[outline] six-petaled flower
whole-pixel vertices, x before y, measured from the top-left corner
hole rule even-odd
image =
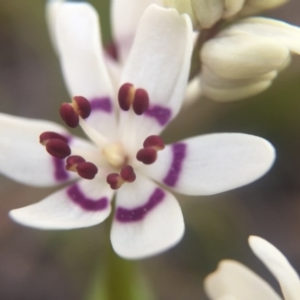
[[[208,195],[223,192],[249,183],[260,177],[271,167],[275,156],[273,147],[264,139],[246,134],[230,133],[213,134],[189,138],[166,146],[160,137],[161,132],[179,112],[187,85],[193,41],[192,25],[189,17],[179,15],[174,9],[165,9],[155,5],[149,6],[141,18],[130,53],[122,70],[119,85],[114,85],[107,68],[107,62],[102,52],[97,14],[89,4],[68,2],[59,4],[52,15],[52,36],[72,102],[63,104],[60,110],[62,118],[69,127],[81,127],[91,142],[73,136],[61,126],[47,121],[31,120],[4,115],[0,115],[0,170],[5,174],[23,183],[41,186],[51,186],[78,179],[74,183],[49,196],[41,202],[10,211],[11,218],[24,225],[44,229],[71,229],[95,225],[107,218],[111,211],[111,201],[115,193],[116,202],[111,234],[112,246],[119,255],[128,258],[140,258],[155,254],[171,247],[181,239],[184,231],[184,223],[180,207],[176,199],[168,190],[190,195]],[[38,137],[46,151],[38,142]]]

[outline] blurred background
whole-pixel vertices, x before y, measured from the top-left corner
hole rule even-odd
[[[277,283],[249,249],[247,239],[250,234],[259,235],[277,246],[288,258],[300,274],[300,98],[300,57],[293,57],[291,66],[282,72],[270,89],[258,96],[238,102],[221,104],[203,98],[194,105],[183,110],[180,118],[189,122],[174,122],[163,135],[168,143],[192,135],[216,132],[241,132],[262,136],[271,142],[277,150],[277,160],[271,171],[260,180],[242,188],[210,197],[178,197],[185,217],[186,231],[184,238],[176,247],[160,255],[133,263],[142,291],[139,299],[178,300],[206,299],[203,290],[203,278],[215,269],[220,259],[231,258],[244,263],[265,278],[279,291]],[[94,300],[98,299],[125,300],[117,294],[108,297],[100,296],[105,276],[110,278],[110,285],[121,292],[129,286],[117,279],[119,274],[128,267],[129,263],[115,257],[109,259],[115,263],[108,265],[110,243],[106,233],[107,223],[90,228],[65,232],[43,231],[22,227],[12,222],[8,217],[9,210],[36,202],[55,190],[22,186],[0,175],[0,299],[59,300]],[[44,16],[46,2],[38,0],[0,0],[0,111],[19,116],[59,121],[58,109],[61,102],[69,101],[61,74],[59,64],[50,42]],[[300,26],[300,1],[293,0],[276,10],[268,12],[267,15]],[[104,42],[108,43],[110,39],[109,10],[109,0],[92,0],[93,4],[101,15]]]

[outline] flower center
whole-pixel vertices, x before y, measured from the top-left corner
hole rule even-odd
[[[125,154],[122,145],[119,143],[111,143],[113,144],[109,144],[103,147],[102,152],[102,154],[108,163],[114,168],[118,169],[125,165],[127,163],[128,159]]]
[[[86,123],[83,119],[89,117],[91,110],[90,102],[85,98],[81,96],[77,96],[73,98],[72,103],[63,103],[60,108],[60,114],[65,123],[70,127],[75,129],[79,124],[84,131],[97,145],[101,147],[101,155],[105,160],[116,172],[107,174],[106,180],[112,189],[119,189],[123,184],[132,182],[136,179],[136,175],[132,166],[128,165],[129,157],[126,153],[123,146],[120,142],[108,143],[107,139]],[[94,179],[98,172],[98,168],[94,163],[86,161],[85,158],[79,155],[74,155],[74,147],[72,150],[69,144],[69,138],[58,133],[52,132],[45,132],[40,135],[40,143],[45,146],[49,154],[59,159],[66,159],[65,169],[69,171],[75,172],[81,177],[89,180]],[[118,99],[120,109],[127,111],[131,109],[137,115],[141,115],[148,109],[149,103],[149,97],[147,91],[140,88],[135,88],[131,83],[125,83],[119,88]],[[147,165],[154,163],[157,158],[157,152],[165,148],[164,141],[158,136],[153,135],[146,138],[143,144],[143,148],[137,152],[135,159]]]

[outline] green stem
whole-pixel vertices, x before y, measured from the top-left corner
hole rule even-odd
[[[98,261],[95,272],[94,278],[87,297],[86,300],[120,300],[118,299],[127,300],[150,300],[154,299],[147,283],[138,269],[138,261],[124,260],[115,254],[109,241],[109,235],[110,225],[111,222],[106,222],[107,242],[106,253],[105,257],[101,257]]]
[[[107,255],[106,277],[106,281],[107,299],[110,300],[122,299],[123,300],[130,300],[134,299],[136,278],[137,273],[136,266],[135,262],[131,261],[125,260],[117,256],[112,249],[111,245],[109,245],[109,249]]]

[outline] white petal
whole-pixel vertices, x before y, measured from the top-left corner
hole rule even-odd
[[[254,17],[250,18],[247,18],[240,21],[220,32],[219,36],[235,34],[243,32],[248,33],[266,38],[272,38],[277,41],[288,47],[290,51],[295,53],[300,54],[300,28],[296,26],[291,25],[285,22],[261,17]]]
[[[55,31],[55,26],[57,13],[61,4],[65,1],[63,0],[50,0],[46,2],[46,19],[50,36],[52,43],[53,46],[55,50],[58,53],[56,38]]]
[[[177,244],[182,237],[184,232],[184,223],[182,213],[179,204],[173,195],[159,187],[150,181],[137,174],[138,175],[136,181],[132,183],[124,184],[117,193],[116,202],[116,211],[111,232],[111,239],[112,245],[116,253],[122,257],[130,259],[138,259],[150,256],[166,250]]]
[[[298,300],[300,293],[300,280],[298,275],[294,269],[284,255],[276,248],[271,244],[265,240],[259,237],[255,236],[250,236],[249,240],[249,244],[252,250],[259,259],[261,260],[277,279],[281,287],[282,292],[285,300]]]
[[[9,177],[24,184],[39,186],[49,186],[63,183],[75,177],[65,170],[64,165],[64,161],[59,159],[53,158],[39,142],[39,138],[40,134],[46,131],[53,131],[64,135],[69,136],[65,129],[59,125],[55,123],[43,120],[35,120],[12,116],[4,114],[0,114],[0,172]]]
[[[218,266],[217,270],[207,277],[204,282],[204,288],[206,293],[211,300],[231,299],[234,300],[282,300],[269,285],[260,277],[251,270],[237,261],[229,260],[223,260]]]
[[[177,114],[182,104],[187,84],[191,55],[193,44],[193,35],[191,21],[186,15],[182,16],[177,13],[174,9],[167,9],[161,8],[155,5],[151,5],[144,13],[139,24],[133,46],[129,57],[125,66],[123,75],[121,81],[123,83],[128,82],[133,83],[135,87],[144,89],[148,92],[150,100],[150,108],[141,116],[135,116],[135,126],[138,133],[144,137],[161,131]],[[128,122],[127,117],[128,113],[124,112],[121,115],[121,128],[124,128],[124,124]]]
[[[153,3],[158,5],[162,4],[162,0],[112,0],[112,6],[111,10],[112,14],[112,23],[114,39],[117,44],[118,48],[118,52],[120,56],[121,62],[125,62],[130,51],[134,38],[135,33],[140,19],[146,8]]]
[[[15,221],[23,225],[40,229],[72,229],[92,226],[100,223],[106,219],[110,213],[111,209],[110,202],[113,192],[106,183],[95,179],[92,181],[84,180],[65,188],[47,197],[41,201],[23,208],[15,209],[10,212],[10,217]]]
[[[83,96],[91,101],[92,111],[91,115],[86,121],[93,125],[98,131],[107,136],[113,134],[116,126],[114,110],[113,93],[112,84],[109,77],[101,46],[101,35],[99,29],[99,21],[97,13],[91,5],[81,2],[66,2],[59,7],[56,16],[56,24],[55,30],[58,49],[63,73],[70,96]]]
[[[255,136],[237,133],[220,133],[218,134],[212,134],[195,137],[167,146],[164,150],[159,152],[157,161],[146,169],[147,173],[154,179],[162,182],[168,186],[181,193],[192,195],[207,195],[220,193],[229,190],[248,184],[265,174],[270,168],[274,162],[275,154],[274,149],[270,143],[263,139]]]
[[[122,72],[122,67],[118,61],[117,61],[112,57],[109,54],[105,53],[105,60],[109,75],[113,86],[113,90],[116,91],[118,90],[119,86],[119,84]]]

